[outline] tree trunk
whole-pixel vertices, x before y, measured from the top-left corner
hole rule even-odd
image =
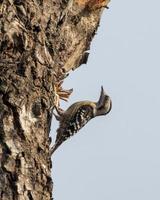
[[[68,72],[87,62],[89,46],[98,26],[103,7],[107,5],[110,0],[27,0],[0,0],[0,26],[1,30],[0,35],[0,200],[52,200],[52,195],[51,162],[50,149],[51,139],[49,135],[52,116],[52,112],[55,106],[59,106],[59,99],[67,99],[71,91],[62,89],[62,83]]]

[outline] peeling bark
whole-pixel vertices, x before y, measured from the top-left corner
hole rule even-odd
[[[0,26],[1,30],[0,35],[0,200],[52,200],[52,195],[51,164],[50,149],[51,139],[49,135],[53,108],[59,105],[59,99],[67,99],[71,91],[63,91],[61,85],[68,72],[87,62],[90,43],[96,32],[99,22],[103,7],[107,5],[110,0],[25,0],[0,0]]]

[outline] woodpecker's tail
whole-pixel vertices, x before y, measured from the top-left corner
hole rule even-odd
[[[61,140],[57,140],[59,141],[56,141],[54,145],[53,146],[52,148],[51,146],[51,151],[50,149],[51,155],[52,155],[62,143],[64,141]]]

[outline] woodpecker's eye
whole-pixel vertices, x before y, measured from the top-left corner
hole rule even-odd
[[[105,99],[106,101],[109,100],[109,96],[105,96]]]

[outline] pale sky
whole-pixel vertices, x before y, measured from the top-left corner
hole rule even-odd
[[[84,100],[97,100],[99,96],[101,84],[111,97],[113,102],[113,109],[106,117],[98,117],[89,122],[78,134],[64,143],[56,152],[53,159],[54,197],[55,200],[154,200],[160,200],[160,118],[160,26],[159,22],[160,18],[160,0],[155,0],[151,1],[145,0],[134,1],[126,0],[116,1],[112,0],[109,5],[110,9],[104,11],[98,33],[92,42],[89,59],[88,63],[70,74],[65,83],[65,88],[72,88],[73,86],[74,91],[68,103],[61,105],[65,109],[75,101]],[[55,127],[52,131],[53,138],[55,136]]]

